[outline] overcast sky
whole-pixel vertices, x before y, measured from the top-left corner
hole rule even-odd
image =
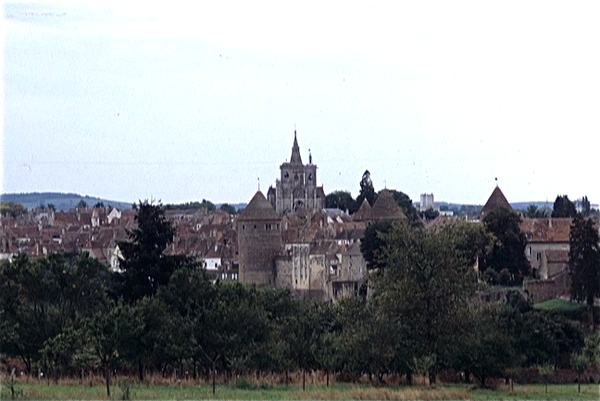
[[[587,195],[592,203],[600,202],[598,179],[600,140],[600,2],[531,1],[409,2],[210,2],[200,5],[172,1],[140,3],[3,3],[3,85],[2,192],[60,191],[124,201],[152,198],[168,203],[207,199],[213,202],[249,202],[259,183],[264,194],[279,176],[279,166],[290,158],[295,128],[304,163],[308,162],[309,148],[325,193],[343,189],[357,196],[362,173],[368,168],[376,189],[396,188],[418,201],[420,193],[434,193],[436,200],[484,204],[495,186],[495,177],[509,201],[553,201],[558,193],[574,199]]]

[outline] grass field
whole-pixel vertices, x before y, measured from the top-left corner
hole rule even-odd
[[[544,385],[516,385],[512,393],[507,386],[494,390],[484,390],[468,385],[440,385],[434,388],[422,386],[394,386],[378,387],[367,385],[336,383],[328,387],[324,385],[309,385],[304,393],[300,385],[262,387],[251,389],[241,389],[235,386],[217,386],[216,396],[212,396],[212,388],[209,384],[195,385],[144,385],[136,384],[125,386],[116,384],[111,389],[111,397],[106,397],[106,387],[98,385],[90,386],[70,384],[21,383],[14,382],[15,399],[25,399],[80,400],[127,399],[127,388],[130,400],[184,400],[199,399],[244,400],[591,400],[600,400],[599,386],[593,384],[583,385],[579,395],[576,384],[562,385],[549,385],[547,394]],[[0,390],[0,400],[12,399],[11,387],[5,383]]]
[[[568,311],[571,311],[585,308],[586,306],[585,304],[569,301],[561,299],[554,299],[543,302],[534,305],[534,308],[540,310]]]

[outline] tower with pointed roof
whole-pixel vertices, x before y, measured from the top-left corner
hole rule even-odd
[[[512,211],[513,210],[510,204],[505,196],[498,186],[496,186],[490,197],[484,206],[480,214],[480,219],[483,220],[485,216],[495,209],[502,208]]]
[[[260,286],[275,286],[275,259],[282,249],[281,218],[272,207],[260,190],[254,196],[244,211],[238,218],[237,224],[238,240],[239,278],[242,283],[253,284]]]
[[[287,213],[297,211],[301,209],[306,211],[315,210],[321,210],[324,205],[325,194],[322,187],[317,187],[317,166],[312,163],[312,157],[309,155],[309,163],[305,165],[303,164],[298,143],[296,131],[294,131],[294,139],[291,157],[289,162],[284,162],[280,167],[281,178],[276,181],[275,188],[270,187],[267,196],[270,203],[276,211],[278,215],[282,216]]]
[[[369,213],[368,220],[372,222],[379,221],[400,221],[407,220],[406,216],[395,200],[392,194],[389,190],[385,189],[381,191]]]

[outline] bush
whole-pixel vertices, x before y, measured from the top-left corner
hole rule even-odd
[[[252,389],[255,387],[246,377],[242,376],[237,378],[235,383],[235,387],[241,389]]]
[[[498,283],[498,275],[495,270],[491,269],[493,268],[489,268],[487,269],[486,269],[483,275],[483,280],[490,285],[494,285]]]
[[[511,282],[511,275],[508,269],[504,267],[500,272],[497,278],[499,284],[505,286],[509,285]]]

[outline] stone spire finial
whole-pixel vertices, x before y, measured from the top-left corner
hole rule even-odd
[[[296,131],[294,131],[294,140],[290,162],[291,164],[302,165],[302,160],[301,158],[298,144],[297,139]]]

